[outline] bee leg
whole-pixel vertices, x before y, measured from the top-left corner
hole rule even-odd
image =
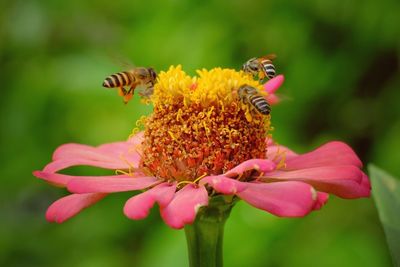
[[[142,97],[149,97],[153,94],[154,90],[154,85],[151,81],[147,83],[144,90],[140,93]]]
[[[264,83],[267,77],[263,72],[259,72],[258,75],[259,82],[260,82]]]
[[[126,90],[122,85],[120,88],[119,86],[118,93],[120,96],[125,96],[126,94]]]
[[[148,87],[143,90],[144,91],[139,92],[139,95],[143,98],[150,98],[153,93],[154,89],[153,87]]]
[[[133,93],[129,93],[128,91],[128,93],[124,95],[124,103],[127,104],[133,96]]]
[[[133,96],[135,88],[136,88],[137,84],[132,84],[129,89],[128,91],[124,90],[124,96],[123,94],[124,100],[125,105]]]

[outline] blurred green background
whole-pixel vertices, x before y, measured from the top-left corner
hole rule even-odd
[[[124,57],[141,66],[151,66],[163,71],[173,64],[181,64],[192,75],[197,68],[227,67],[239,68],[248,58],[273,52],[279,56],[275,62],[278,72],[285,74],[286,80],[280,92],[285,100],[273,110],[274,139],[302,153],[333,139],[349,142],[365,163],[371,162],[400,177],[400,107],[399,102],[400,2],[396,0],[334,1],[313,0],[298,2],[285,0],[263,1],[95,1],[51,1],[18,0],[0,2],[1,151],[0,224],[0,266],[76,266],[80,267],[125,266],[188,266],[184,232],[172,230],[163,224],[156,209],[145,221],[129,221],[122,213],[123,204],[132,193],[114,194],[62,225],[48,224],[43,217],[49,203],[67,193],[34,178],[31,173],[49,162],[53,151],[60,143],[75,142],[93,145],[126,139],[138,118],[151,112],[151,107],[142,105],[136,99],[125,106],[116,92],[102,88],[101,83],[107,75],[125,69],[113,63],[113,55]],[[346,201],[332,196],[327,206],[303,219],[280,219],[240,203],[234,209],[226,227],[224,255],[226,266],[284,267],[295,266],[391,266],[390,256],[372,199]],[[87,168],[74,168],[69,173],[82,174],[110,173]]]

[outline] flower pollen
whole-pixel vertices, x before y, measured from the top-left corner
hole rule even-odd
[[[151,100],[154,106],[154,112],[148,117],[142,121],[145,127],[144,138],[141,149],[142,153],[141,167],[156,176],[167,180],[186,181],[194,181],[204,175],[218,175],[249,159],[266,157],[266,150],[265,139],[270,128],[270,116],[260,114],[246,104],[242,103],[239,99],[237,90],[241,85],[246,84],[253,86],[262,92],[262,85],[247,74],[230,69],[217,68],[210,70],[197,70],[198,77],[190,77],[182,70],[180,65],[160,73]]]

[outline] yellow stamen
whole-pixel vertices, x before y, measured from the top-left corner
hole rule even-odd
[[[204,174],[200,176],[193,181],[182,181],[177,184],[177,188],[178,187],[183,184],[192,184],[196,185],[198,182],[199,181],[206,176],[208,175],[206,174]]]
[[[286,168],[286,159],[287,151],[283,150],[284,151],[280,151],[281,149],[279,145],[277,143],[276,145],[278,148],[276,153],[273,159],[271,160],[276,161],[279,159],[279,161],[276,167],[276,169]]]
[[[207,113],[207,116],[209,119],[214,109],[214,107],[213,105]]]
[[[176,116],[176,119],[180,121],[183,121],[182,116],[182,109],[179,109]]]
[[[178,188],[183,184],[193,184],[193,182],[191,181],[182,181],[177,184],[177,188]]]
[[[206,173],[202,175],[197,178],[192,182],[195,183],[196,183],[200,180],[206,176],[208,175]]]
[[[171,137],[173,140],[177,141],[177,139],[171,131],[168,131],[168,133]]]
[[[122,175],[132,176],[132,173],[130,171],[128,172],[121,170],[117,169],[119,170],[115,170],[115,174],[117,175],[124,174]]]
[[[277,170],[278,168],[278,170],[282,168],[285,168],[286,166],[286,152],[285,150],[282,154],[282,156],[279,162],[276,167]]]
[[[264,172],[260,172],[260,173],[256,178],[255,180],[257,181],[258,180],[264,176]]]
[[[129,140],[137,134],[140,130],[139,128],[135,127],[132,131],[130,135],[129,135],[127,140]]]

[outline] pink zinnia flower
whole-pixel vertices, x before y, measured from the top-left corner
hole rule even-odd
[[[96,147],[77,144],[65,144],[56,149],[51,162],[41,171],[35,171],[34,175],[57,186],[66,187],[71,194],[56,201],[47,209],[46,217],[49,221],[61,223],[99,201],[110,193],[138,190],[146,190],[128,199],[123,210],[126,216],[134,220],[145,218],[155,203],[159,205],[161,216],[170,227],[178,229],[194,222],[200,207],[207,206],[210,198],[219,195],[227,195],[244,200],[252,206],[282,217],[301,217],[321,208],[328,199],[328,193],[344,198],[369,197],[370,187],[368,177],[361,171],[362,163],[352,149],[342,142],[330,142],[308,153],[298,154],[283,146],[278,145],[267,135],[270,124],[269,117],[254,113],[249,106],[237,102],[234,89],[245,83],[261,89],[261,85],[241,72],[218,69],[210,71],[199,71],[199,78],[190,78],[178,67],[161,73],[152,98],[155,113],[144,121],[145,131],[132,136],[128,141],[106,144]],[[107,176],[74,176],[57,173],[61,170],[76,165],[86,165],[115,170],[119,170],[119,174]],[[276,103],[279,99],[273,94],[283,81],[283,76],[278,76],[263,86],[270,103]]]

